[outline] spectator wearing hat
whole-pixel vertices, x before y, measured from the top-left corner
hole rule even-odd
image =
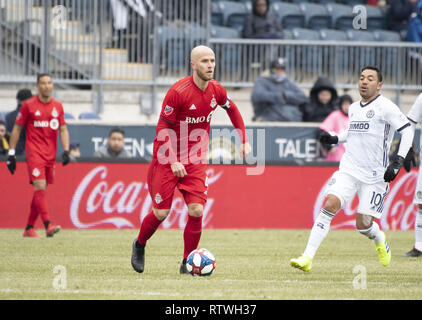
[[[71,144],[70,142],[69,153],[70,159],[72,162],[76,162],[79,157],[80,159],[81,155],[80,148],[80,144],[77,142],[72,142]]]
[[[319,77],[316,81],[312,88],[310,92],[310,102],[303,107],[303,121],[308,122],[322,122],[330,113],[336,109],[337,98],[338,96],[337,91],[331,81],[326,77]]]
[[[5,118],[6,122],[6,128],[8,132],[12,132],[13,127],[15,123],[16,118],[20,110],[22,103],[29,98],[33,97],[32,96],[31,90],[24,88],[26,89],[20,89],[17,93],[16,97],[17,101],[17,108],[14,110],[8,113]],[[15,152],[16,155],[20,155],[24,154],[25,148],[25,128],[23,128],[21,133],[16,147]]]
[[[273,121],[296,122],[302,121],[302,113],[299,107],[308,102],[308,98],[295,82],[287,77],[285,61],[282,57],[272,61],[270,65],[270,70],[266,72],[258,78],[254,85],[251,96],[254,113],[253,121]]]

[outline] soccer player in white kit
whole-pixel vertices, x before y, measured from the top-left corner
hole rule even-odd
[[[304,271],[310,271],[312,267],[312,261],[317,250],[329,231],[331,220],[347,201],[351,201],[357,192],[359,200],[356,218],[356,227],[359,232],[373,241],[381,264],[386,267],[391,261],[391,252],[388,246],[385,235],[373,219],[380,218],[384,204],[384,199],[389,189],[388,183],[396,177],[412,144],[414,135],[414,128],[406,117],[394,103],[379,93],[382,86],[382,75],[378,68],[371,66],[367,66],[362,69],[358,85],[361,101],[354,102],[349,108],[349,128],[337,136],[332,136],[327,133],[319,139],[321,143],[332,144],[343,143],[347,141],[346,150],[340,162],[339,170],[334,173],[327,186],[325,203],[314,223],[304,253],[300,257],[290,260],[291,265]],[[388,154],[395,130],[401,134],[401,142],[398,152],[389,163]]]
[[[404,255],[410,257],[422,257],[422,171],[421,164],[419,164],[419,169],[416,189],[415,192],[413,202],[418,205],[414,228],[415,238],[415,243],[413,249]],[[412,106],[407,115],[408,119],[412,122],[412,126],[416,126],[417,122],[422,123],[422,92],[417,98],[415,102]],[[408,165],[410,169],[412,158],[406,157],[406,161],[410,162]],[[421,132],[420,149],[422,151],[422,130]]]

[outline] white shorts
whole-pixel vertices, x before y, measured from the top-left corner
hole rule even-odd
[[[413,200],[414,205],[415,204],[422,204],[422,174],[421,170],[422,166],[422,160],[420,164],[417,179],[417,183],[415,192]]]
[[[350,175],[339,171],[337,171],[332,175],[325,193],[326,195],[331,194],[340,199],[341,203],[341,208],[343,208],[345,203],[353,200],[354,196],[358,193],[359,202],[357,210],[358,213],[372,216],[378,219],[381,217],[384,205],[384,200],[389,190],[389,184],[383,181],[372,184],[368,184],[364,183]]]

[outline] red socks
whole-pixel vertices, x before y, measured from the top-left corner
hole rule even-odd
[[[195,217],[188,215],[188,219],[184,230],[184,259],[188,258],[189,253],[195,249],[196,249],[199,243],[202,231],[202,216],[200,217]]]
[[[199,243],[202,231],[202,217],[195,217],[188,215],[188,219],[184,231],[184,258],[187,258],[190,252],[196,249]],[[156,217],[152,211],[143,219],[137,240],[141,245],[145,245],[147,241],[155,232],[161,223],[162,221],[156,218]]]
[[[38,190],[34,191],[32,202],[31,201],[30,214],[28,220],[28,225],[34,226],[35,222],[39,214],[40,215],[43,222],[49,221],[49,217],[47,208],[47,204],[45,198],[45,190]]]
[[[155,232],[161,223],[161,222],[163,222],[156,218],[156,217],[152,211],[147,215],[146,215],[142,222],[140,230],[138,237],[138,242],[143,245],[145,245],[147,241]]]

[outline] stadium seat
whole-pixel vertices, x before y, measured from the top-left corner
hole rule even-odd
[[[318,31],[302,28],[295,28],[293,29],[292,30],[293,38],[296,40],[319,40],[320,38],[319,33]]]
[[[289,29],[298,28],[305,28],[305,18],[299,4],[282,2],[275,2],[270,5],[270,10],[271,10],[278,14],[281,20],[283,28]]]
[[[232,39],[241,38],[240,33],[240,31],[234,28],[232,28],[221,26],[215,25],[211,25],[210,33],[212,38],[225,38]]]
[[[212,2],[211,5],[211,24],[221,26],[223,26],[224,22],[224,19],[223,14],[220,10],[220,9],[219,5],[215,2]]]
[[[101,118],[97,113],[91,112],[83,112],[79,115],[79,119],[90,120],[101,120]]]
[[[292,30],[288,29],[284,29],[283,32],[283,39],[294,39],[293,36]]]
[[[300,7],[305,17],[305,26],[311,29],[316,30],[327,28],[331,28],[331,16],[328,14],[326,6],[320,4],[310,3],[300,3]]]
[[[335,2],[342,4],[351,5],[351,6],[360,5],[366,5],[367,1],[368,0],[336,0]],[[332,0],[331,2],[333,2]]]
[[[186,41],[186,44],[188,48],[192,48],[198,45],[205,43],[207,38],[207,30],[203,27],[199,25],[195,24],[192,24],[184,28],[184,32]]]
[[[219,1],[218,4],[223,15],[223,25],[229,27],[235,28],[239,31],[243,29],[244,22],[249,12],[244,4],[242,3],[231,1]]]
[[[382,30],[375,30],[373,33],[376,40],[379,41],[396,42],[400,42],[401,40],[401,38],[400,33],[392,31]]]
[[[64,118],[67,120],[73,120],[75,119],[73,115],[71,113],[65,112],[64,113]]]
[[[346,31],[347,35],[347,36],[350,41],[374,41],[376,40],[373,32],[360,30],[351,29]]]
[[[9,112],[12,112],[10,111],[1,111],[0,114],[0,120],[4,120],[6,116]]]
[[[331,24],[332,27],[337,29],[344,30],[351,29],[353,26],[353,20],[355,16],[354,15],[352,11],[352,6],[334,3],[327,3],[326,6],[328,14],[331,15],[332,19]]]
[[[160,51],[161,59],[163,65],[161,67],[168,69],[166,70],[177,71],[183,69],[185,66],[187,51],[185,44],[185,33],[183,29],[175,27],[167,26],[159,26],[157,30],[160,47]]]
[[[368,65],[374,65],[376,60],[376,48],[372,46],[358,46],[355,50],[351,51],[350,55],[351,63],[354,67],[355,70],[360,70],[363,66]],[[349,41],[375,42],[376,40],[373,32],[369,31],[365,31],[359,30],[351,29],[346,31]]]
[[[215,50],[216,58],[220,62],[216,67],[218,73],[227,72],[238,71],[240,66],[239,64],[241,60],[242,54],[242,47],[238,45],[229,43],[222,46],[218,46],[218,50]],[[239,30],[233,28],[217,26],[211,26],[210,34],[212,38],[222,38],[235,39],[241,37]]]
[[[312,74],[316,71],[322,60],[321,50],[319,50],[320,47],[316,46],[306,45],[297,47],[295,54],[295,59],[298,63],[297,65],[302,73],[303,74],[308,73]],[[316,41],[320,40],[319,36],[319,32],[315,30],[306,29],[302,28],[295,28],[292,30],[293,38],[296,40]]]
[[[387,16],[382,12],[380,8],[373,6],[366,5],[363,7],[365,7],[367,15],[367,22],[366,20],[367,28],[368,30],[385,29],[387,29]]]
[[[323,29],[319,30],[320,35],[320,39],[326,41],[347,41],[348,39],[346,32],[341,30],[327,29]]]

